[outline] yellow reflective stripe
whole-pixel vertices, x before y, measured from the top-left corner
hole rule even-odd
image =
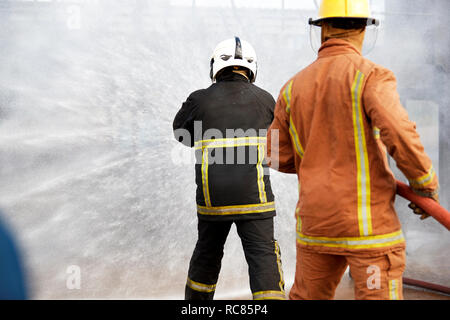
[[[300,233],[302,232],[302,224],[301,217],[299,216],[297,216],[297,232]],[[298,207],[296,210],[297,213],[298,209]]]
[[[187,286],[196,291],[203,292],[207,292],[207,293],[215,291],[216,287],[216,284],[204,284],[197,282],[194,281],[188,278],[187,279]]]
[[[262,144],[260,143],[236,143],[232,144],[212,144],[208,146],[204,146],[195,148],[197,150],[201,149],[214,148],[220,148],[237,147],[254,146],[258,146]]]
[[[377,248],[386,247],[401,243],[405,241],[401,230],[396,232],[388,234],[372,236],[354,237],[331,238],[325,237],[317,237],[309,236],[305,235],[300,232],[297,232],[297,242],[301,244],[308,245],[330,247],[336,247],[352,249],[358,249]]]
[[[285,101],[286,107],[286,109],[285,109],[288,114],[290,113],[291,101],[292,94],[291,96],[293,80],[291,80],[285,88],[285,89],[283,92],[283,96]]]
[[[297,130],[295,126],[291,115],[290,112],[291,107],[292,89],[293,80],[291,80],[285,88],[283,92],[283,96],[286,106],[286,111],[289,115],[289,132],[291,136],[294,146],[296,153],[300,156],[298,157],[303,158],[304,152],[304,150],[300,142]]]
[[[265,189],[264,176],[264,170],[262,164],[263,163],[265,150],[264,145],[259,145],[258,148],[258,153],[257,172],[258,175],[257,180],[258,188],[259,192],[259,196],[261,203],[263,203],[267,202],[267,197]]]
[[[262,164],[264,158],[265,146],[267,139],[266,137],[256,137],[248,137],[230,138],[216,139],[202,140],[195,142],[195,149],[200,149],[203,151],[202,158],[202,168],[201,166],[203,191],[206,207],[211,207],[208,179],[208,148],[238,147],[243,146],[258,146],[258,161],[257,165],[258,179],[258,187],[260,195],[260,199],[261,203],[267,202],[267,197],[265,189],[264,176],[264,172]]]
[[[205,215],[226,215],[247,214],[256,213],[267,212],[275,210],[275,202],[267,202],[265,203],[254,204],[246,205],[227,206],[217,207],[208,207],[197,205],[197,213]]]
[[[398,300],[400,299],[399,294],[399,281],[397,280],[389,280],[389,299],[392,300]]]
[[[228,147],[251,146],[257,146],[266,143],[267,139],[266,137],[242,137],[238,138],[234,138],[214,139],[195,141],[195,150],[206,148],[221,148]]]
[[[267,291],[263,291],[255,292],[253,294],[253,299],[256,300],[286,300],[285,292],[283,291],[278,291],[271,290]]]
[[[250,140],[255,139],[261,142],[264,142],[268,139],[265,137],[261,137],[255,136],[253,137],[243,137],[227,138],[200,140],[195,143],[198,144],[206,144],[210,142],[218,142],[216,141],[222,142],[233,141]]]
[[[292,116],[290,116],[289,129],[289,130],[296,152],[302,160],[304,153],[304,151],[299,139],[298,134],[293,121]]]
[[[357,186],[358,208],[358,219],[360,235],[367,236],[372,234],[371,209],[370,173],[367,148],[365,134],[363,119],[361,96],[361,90],[364,78],[364,74],[359,71],[357,71],[351,90],[352,100],[352,106],[355,148],[357,167]]]
[[[427,174],[424,175],[416,179],[408,179],[410,183],[411,186],[417,188],[421,188],[425,187],[431,183],[432,183],[433,180],[435,175],[436,174],[434,169],[433,166],[428,170]]]
[[[375,139],[380,139],[380,129],[377,127],[373,127],[373,134]]]
[[[389,239],[394,237],[403,236],[402,230],[398,230],[398,231],[391,233],[387,234],[377,235],[358,237],[319,237],[303,235],[302,233],[302,236],[306,238],[311,239],[323,240],[332,242],[345,241],[351,242],[356,241],[378,240],[385,239]]]
[[[202,170],[201,168],[202,176],[203,193],[204,195],[205,205],[210,208],[211,204],[209,191],[208,172],[208,149],[204,149],[206,150],[203,150],[202,165]]]
[[[280,249],[277,241],[275,241],[275,253],[277,260],[277,262],[278,270],[280,278],[279,285],[280,289],[284,294],[284,286],[285,282],[284,281],[284,275],[282,269],[281,259],[280,254]]]

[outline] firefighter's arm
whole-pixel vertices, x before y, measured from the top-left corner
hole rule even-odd
[[[396,80],[394,75],[391,71],[381,68],[377,68],[368,76],[363,95],[364,108],[373,125],[380,129],[380,137],[388,152],[396,162],[397,166],[408,179],[411,187],[417,194],[437,199],[437,195],[439,187],[438,179],[433,167],[430,159],[425,152],[419,136],[417,132],[415,123],[409,120],[406,110],[402,107],[396,87]]]
[[[268,163],[270,167],[278,171],[286,173],[296,173],[294,153],[289,133],[289,121],[287,117],[285,102],[281,94],[275,106],[274,119],[268,131],[267,137]]]
[[[176,140],[189,147],[192,147],[194,144],[194,123],[196,112],[198,107],[195,101],[195,92],[189,96],[187,100],[183,103],[181,108],[176,115],[173,122],[173,129],[174,135]]]

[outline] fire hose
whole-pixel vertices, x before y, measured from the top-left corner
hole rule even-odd
[[[409,278],[403,277],[403,284],[409,285],[421,288],[423,288],[435,291],[444,293],[450,295],[450,288],[440,285],[423,281]]]
[[[397,180],[397,194],[406,199],[414,203],[428,214],[435,219],[450,231],[450,213],[444,207],[440,206],[437,202],[430,198],[424,197],[418,195],[407,185]]]
[[[397,194],[406,199],[414,203],[423,210],[435,219],[450,231],[450,213],[436,202],[432,199],[424,197],[418,195],[407,185],[397,180]],[[448,287],[427,282],[403,277],[403,283],[405,284],[427,289],[444,293],[450,294],[450,288]]]

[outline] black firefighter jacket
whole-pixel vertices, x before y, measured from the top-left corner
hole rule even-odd
[[[244,77],[235,73],[228,73],[219,78],[217,83],[212,84],[209,88],[196,91],[192,93],[177,114],[173,123],[174,134],[176,139],[186,145],[195,148],[196,158],[196,178],[197,190],[196,194],[197,210],[199,219],[220,221],[227,220],[261,219],[275,216],[274,196],[271,189],[269,174],[269,170],[264,158],[266,153],[266,132],[272,122],[275,102],[272,96],[264,90],[252,84]]]

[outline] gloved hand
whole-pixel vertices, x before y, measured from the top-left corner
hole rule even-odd
[[[423,220],[431,216],[428,214],[422,209],[415,204],[411,202],[408,206],[411,210],[412,209],[414,214],[419,215],[420,215],[420,219]],[[439,204],[439,195],[436,193],[435,195],[430,197],[430,198],[434,200]]]

